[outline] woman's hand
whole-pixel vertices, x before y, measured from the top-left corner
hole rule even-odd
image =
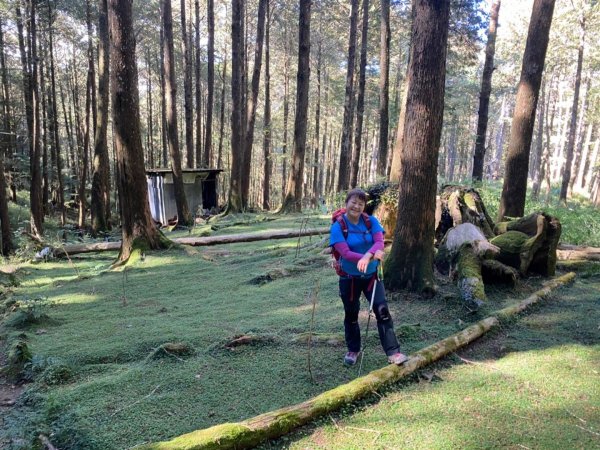
[[[371,253],[367,252],[357,263],[357,267],[359,271],[365,273],[370,262],[373,256]]]
[[[381,261],[385,260],[384,259],[385,255],[384,251],[380,250],[377,250],[374,255],[373,258],[373,259]]]

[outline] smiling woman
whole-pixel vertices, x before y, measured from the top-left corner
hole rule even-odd
[[[346,207],[343,214],[338,215],[331,227],[330,244],[339,256],[339,292],[344,306],[345,316],[344,321],[345,337],[348,351],[344,358],[344,364],[349,367],[355,364],[361,351],[361,339],[358,318],[360,307],[360,297],[362,292],[370,301],[369,315],[374,310],[381,343],[390,363],[401,364],[407,360],[406,356],[399,352],[399,346],[393,327],[393,323],[386,300],[384,286],[378,275],[378,268],[384,256],[383,228],[377,219],[364,213],[367,197],[366,193],[358,188],[349,191],[346,197]]]

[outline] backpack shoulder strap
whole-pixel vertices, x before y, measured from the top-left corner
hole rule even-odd
[[[348,233],[348,228],[346,222],[343,217],[343,214],[340,214],[336,219],[336,221],[339,225],[341,229],[343,235],[345,239],[347,239]]]
[[[362,215],[363,221],[364,221],[368,231],[371,231],[372,225],[372,223],[370,217],[367,213],[363,212]]]

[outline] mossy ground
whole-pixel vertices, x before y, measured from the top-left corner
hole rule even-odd
[[[357,377],[357,368],[342,368],[343,345],[313,344],[311,351],[312,381],[308,371],[306,343],[289,343],[292,337],[310,330],[312,306],[309,295],[318,281],[320,287],[313,331],[324,335],[341,332],[343,312],[337,293],[337,277],[332,269],[316,263],[307,271],[301,262],[317,259],[319,237],[303,238],[151,252],[135,265],[120,271],[107,271],[117,252],[74,256],[72,262],[58,261],[26,265],[18,273],[20,284],[11,295],[17,299],[46,298],[52,305],[47,311],[50,321],[18,329],[5,328],[0,335],[6,344],[25,331],[34,361],[48,361],[71,368],[71,376],[61,384],[45,383],[42,363],[37,371],[32,369],[33,379],[17,403],[1,420],[0,447],[19,449],[31,448],[32,439],[43,432],[60,449],[122,449],[146,442],[162,440],[224,422],[234,422],[307,399]],[[477,315],[462,307],[454,284],[439,278],[440,290],[434,298],[426,300],[405,292],[387,295],[403,350],[413,352],[467,326],[494,310],[517,302],[539,287],[541,278],[532,278],[518,284],[516,289],[486,288],[489,300]],[[263,216],[230,217],[217,222],[212,234],[227,234],[272,229],[324,226],[329,222],[327,216]],[[391,408],[382,414],[387,418],[391,412],[412,414],[414,425],[432,423],[414,419],[442,412],[444,403],[454,403],[452,392],[439,394],[437,410],[409,413],[409,406],[392,400],[396,395],[417,400],[422,389],[440,384],[407,384],[408,391],[391,391],[380,404]],[[372,323],[363,370],[364,374],[387,363]],[[148,359],[154,350],[166,342],[186,342],[195,352],[183,358]],[[472,379],[467,392],[478,386],[488,394],[483,371],[477,375],[478,365],[469,365],[463,374],[445,375],[446,380]],[[223,344],[244,333],[277,337],[263,345],[241,346],[229,350]],[[258,285],[249,282],[255,277],[281,267],[303,267],[286,276]],[[376,448],[397,445],[368,433],[365,442],[347,441],[348,448]],[[575,319],[574,312],[558,299],[552,321],[553,325]],[[284,447],[295,440],[302,448],[321,445],[299,435],[272,444]],[[590,342],[581,346],[582,369],[598,349]],[[548,358],[537,351],[559,352],[554,344],[530,349],[534,358]],[[597,325],[597,308],[578,320]],[[589,383],[585,378],[594,374],[573,370],[577,383]],[[571,410],[598,431],[592,417],[577,410]],[[448,434],[451,426],[437,417],[439,434]],[[511,345],[519,345],[521,335],[510,327],[504,332],[515,333]],[[537,331],[531,330],[524,341],[537,343]],[[502,417],[490,417],[494,427],[505,426]],[[472,422],[465,416],[466,424],[456,424],[456,434]],[[461,442],[453,434],[440,443]],[[367,318],[364,308],[360,318],[364,330]],[[200,230],[194,229],[170,235],[194,234]],[[506,397],[498,383],[497,395],[510,402]],[[400,415],[389,422],[398,425],[404,420]],[[340,416],[334,420],[353,420],[354,415]],[[376,417],[378,405],[373,410],[367,417]],[[514,350],[519,358],[528,351]],[[599,398],[589,393],[590,402]],[[374,422],[361,427],[375,428]],[[385,417],[375,423],[387,423]]]

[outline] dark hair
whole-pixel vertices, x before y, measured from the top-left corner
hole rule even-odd
[[[357,197],[358,199],[362,201],[366,204],[368,199],[367,196],[366,192],[361,189],[357,188],[348,191],[345,201],[346,204],[353,197]]]

